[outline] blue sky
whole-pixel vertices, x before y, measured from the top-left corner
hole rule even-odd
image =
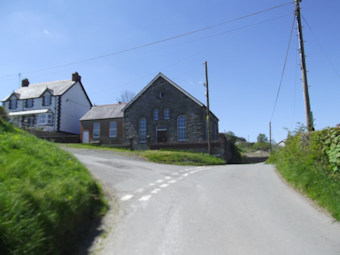
[[[37,0],[25,1],[2,0],[0,6],[0,28],[2,36],[0,42],[0,99],[4,98],[19,87],[19,78],[27,78],[33,83],[69,79],[76,70],[82,77],[82,82],[92,102],[97,105],[115,103],[124,89],[138,94],[160,71],[202,102],[206,102],[203,84],[205,80],[204,61],[208,61],[208,67],[211,109],[219,119],[220,132],[231,131],[254,142],[259,132],[268,135],[269,120],[272,120],[272,136],[278,142],[287,136],[287,129],[294,130],[298,122],[305,123],[305,116],[296,25],[294,29],[286,67],[276,108],[272,118],[272,114],[280,80],[293,21],[294,3],[242,19],[234,20],[290,1],[281,0],[241,0],[180,1],[176,0],[142,1],[79,1],[59,0],[41,1]],[[340,32],[340,0],[304,0],[301,4],[302,10],[310,97],[316,130],[340,123]],[[117,54],[118,52],[210,26],[213,28],[175,39]],[[117,53],[93,60],[89,59],[112,53]]]

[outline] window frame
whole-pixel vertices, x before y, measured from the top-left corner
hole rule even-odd
[[[169,108],[165,108],[164,111],[164,118],[165,120],[169,120],[170,118],[170,109]]]
[[[93,123],[92,134],[92,138],[100,138],[101,130],[101,123],[99,122],[95,122]]]
[[[177,118],[177,140],[180,141],[186,141],[186,119],[185,115],[179,115]]]
[[[144,117],[143,117],[139,119],[139,128],[138,132],[139,136],[139,143],[146,143],[147,131],[147,119]]]
[[[109,137],[113,138],[117,137],[117,121],[110,121],[109,124]],[[112,128],[112,124],[114,124],[114,125]]]
[[[43,114],[39,114],[37,120],[37,124],[38,126],[43,125],[53,125],[53,118],[52,113],[41,113]]]
[[[50,106],[52,103],[52,95],[48,93],[47,93],[43,95],[42,100],[42,105],[45,106]]]
[[[159,110],[157,107],[155,110],[154,108],[153,115],[153,120],[159,120],[160,119],[159,116]]]
[[[12,97],[9,101],[9,109],[12,110],[17,109],[18,105],[18,99],[16,97]],[[15,105],[15,106],[12,105],[16,104]]]
[[[25,101],[25,108],[33,108],[34,104],[34,100],[31,98],[27,99]]]

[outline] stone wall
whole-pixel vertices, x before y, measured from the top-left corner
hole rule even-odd
[[[199,105],[189,97],[161,77],[159,77],[142,95],[125,110],[124,115],[124,141],[127,142],[133,136],[134,148],[139,149],[146,149],[148,146],[144,143],[139,143],[139,120],[142,118],[146,118],[147,122],[147,136],[149,136],[149,140],[152,144],[157,143],[157,129],[161,127],[166,129],[167,143],[178,142],[177,125],[177,119],[180,115],[184,115],[186,118],[186,141],[181,143],[194,143],[206,141],[206,116],[205,107]],[[159,109],[159,120],[153,120],[153,113],[155,109]],[[170,119],[164,119],[164,111],[167,107],[170,111]],[[218,120],[212,115],[211,121],[215,122],[216,128],[218,132]]]

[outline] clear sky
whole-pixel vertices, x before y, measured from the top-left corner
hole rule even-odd
[[[19,87],[19,78],[27,78],[33,83],[70,79],[73,72],[77,71],[82,77],[82,82],[93,104],[115,104],[123,89],[137,93],[161,72],[202,102],[206,102],[203,84],[205,80],[204,61],[208,61],[208,69],[211,109],[219,119],[220,132],[229,131],[255,142],[258,134],[263,132],[269,137],[269,121],[272,121],[272,136],[278,142],[287,136],[287,129],[294,130],[299,122],[306,124],[302,87],[296,23],[294,29],[286,67],[275,112],[272,118],[275,100],[279,86],[293,20],[294,3],[254,15],[247,16],[291,1],[285,0],[192,0],[124,1],[100,0],[96,1],[60,0],[2,0],[0,4],[0,99],[3,99]],[[310,97],[316,130],[340,124],[340,0],[303,0],[301,4],[303,20]],[[202,31],[143,47],[140,46],[208,27]]]

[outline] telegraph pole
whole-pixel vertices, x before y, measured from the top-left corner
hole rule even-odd
[[[272,146],[271,131],[271,120],[269,123],[269,144],[270,142],[269,146],[270,145],[269,149],[270,153],[272,150]]]
[[[299,41],[301,64],[302,77],[303,85],[304,97],[305,105],[306,119],[306,123],[308,131],[312,131],[314,130],[313,119],[310,104],[309,94],[308,89],[307,74],[305,58],[304,46],[304,42],[303,38],[301,21],[300,10],[299,2],[303,1],[301,0],[295,0],[296,10],[295,8],[295,13],[297,20],[297,25]]]
[[[205,84],[204,84],[206,88],[207,106],[206,110],[207,120],[208,139],[208,153],[210,154],[212,153],[211,148],[211,137],[210,122],[210,118],[209,95],[208,79],[207,62],[206,60],[205,63],[205,72],[206,80]]]

